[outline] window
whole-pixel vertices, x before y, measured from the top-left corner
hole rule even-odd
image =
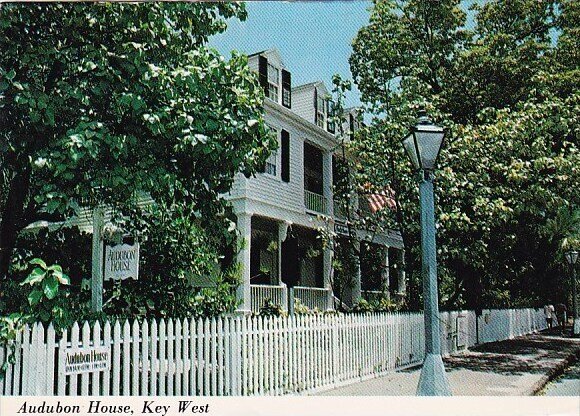
[[[266,161],[265,168],[265,173],[275,176],[277,175],[277,160],[278,154],[277,150],[272,150],[271,154],[270,155]],[[268,126],[268,130],[273,134],[275,135],[277,144],[278,146],[278,131],[274,128]]]
[[[333,118],[335,115],[334,106],[334,102],[330,100],[328,101],[327,102],[327,130],[331,133],[335,133],[336,127],[335,122]]]
[[[277,175],[277,163],[276,165],[277,159],[277,151],[274,150],[269,157],[266,162],[265,171],[265,173],[275,176]]]
[[[268,82],[269,86],[268,91],[268,97],[274,101],[278,103],[279,91],[279,69],[268,63]]]
[[[316,108],[317,114],[316,121],[317,119],[317,125],[322,128],[326,127],[325,126],[325,101],[323,97],[318,96],[317,99],[317,104]]]
[[[290,89],[283,89],[282,94],[283,92],[283,98],[282,96],[283,101],[283,105],[289,108],[290,107],[291,97],[291,93]]]

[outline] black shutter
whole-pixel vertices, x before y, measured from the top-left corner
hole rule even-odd
[[[327,107],[327,130],[331,133],[335,134],[335,123],[333,119],[334,115],[334,103],[330,100],[326,101]]]
[[[318,96],[317,90],[318,89],[314,88],[314,123],[316,124],[318,120],[317,102]]]
[[[283,129],[281,131],[281,179],[286,182],[289,182],[290,178],[290,147],[289,132]]]
[[[282,105],[288,108],[291,108],[291,76],[290,72],[286,71],[287,70],[282,69]]]
[[[259,81],[261,87],[263,88],[265,96],[267,97],[269,93],[268,72],[268,61],[266,57],[259,55],[258,59],[258,63]]]

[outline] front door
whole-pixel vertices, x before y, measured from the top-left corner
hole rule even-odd
[[[300,279],[300,260],[298,254],[298,240],[296,237],[288,235],[287,239],[282,244],[282,251],[281,255],[282,259],[281,264],[282,281],[289,287],[293,287],[297,285]]]

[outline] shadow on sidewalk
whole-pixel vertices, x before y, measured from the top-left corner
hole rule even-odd
[[[526,373],[543,373],[553,366],[555,361],[563,359],[579,348],[580,344],[576,341],[553,337],[548,333],[541,333],[499,342],[480,345],[461,355],[444,358],[446,370],[450,372],[456,370],[468,369],[473,371],[486,372],[508,375],[520,375]]]

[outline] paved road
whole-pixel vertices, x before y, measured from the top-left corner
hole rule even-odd
[[[566,370],[564,374],[552,382],[548,384],[541,394],[547,396],[575,396],[580,397],[580,362],[576,362],[576,364]]]

